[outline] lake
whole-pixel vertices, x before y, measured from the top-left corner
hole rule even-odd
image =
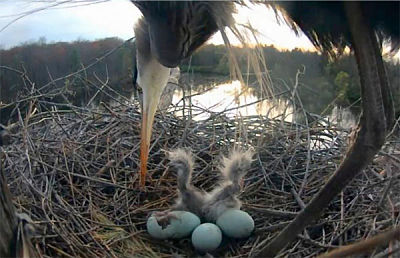
[[[235,81],[218,84],[212,87],[203,86],[198,88],[202,88],[209,89],[199,92],[194,90],[189,93],[186,91],[185,105],[192,105],[192,116],[194,120],[201,120],[209,118],[211,114],[223,112],[227,116],[232,118],[236,116],[244,116],[261,115],[266,116],[271,119],[281,116],[288,122],[293,122],[295,118],[293,106],[286,100],[282,99],[270,100],[261,100],[250,91],[247,87],[243,87],[239,81]],[[342,128],[352,128],[356,123],[356,118],[349,109],[334,107],[331,113],[325,117]],[[183,99],[184,95],[182,90],[176,90],[172,99],[172,104],[179,104]]]

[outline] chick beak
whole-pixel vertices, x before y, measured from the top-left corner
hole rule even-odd
[[[143,88],[143,97],[142,120],[141,130],[140,163],[140,186],[143,187],[145,186],[145,182],[147,171],[147,167],[149,152],[150,141],[152,132],[152,128],[154,120],[155,112],[156,112],[161,95],[168,81],[170,69],[163,66],[157,62],[154,61],[146,66],[146,71],[141,75],[139,71],[138,84]]]

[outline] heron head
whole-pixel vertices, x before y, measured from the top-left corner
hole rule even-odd
[[[149,25],[148,29],[149,29],[150,46],[151,52],[158,61],[163,65],[167,67],[172,68],[177,67],[181,61],[181,60],[185,58],[185,53],[183,41],[184,37],[183,32],[180,28],[178,28],[171,26],[164,21],[164,19],[158,19],[151,17],[148,21]]]
[[[145,20],[141,19],[135,27],[136,45],[137,78],[135,83],[142,88],[143,95],[142,108],[141,142],[140,145],[140,185],[143,187],[145,183],[145,177],[147,173],[147,164],[149,152],[150,142],[152,131],[152,127],[157,107],[162,93],[168,81],[170,74],[170,68],[167,67],[160,63],[151,50],[150,37],[147,24]]]
[[[218,31],[218,24],[226,25],[232,22],[232,14],[234,7],[230,1],[222,2],[194,1],[132,1],[142,12],[148,26],[148,30],[151,52],[163,66],[171,68],[178,66],[182,60],[192,55],[193,52],[207,41],[214,33]]]
[[[220,9],[217,7],[230,7],[225,9],[229,21],[231,17],[231,7],[234,5],[230,1],[224,2],[189,1],[132,1],[143,13],[144,19],[140,19],[135,28],[135,32],[137,48],[137,67],[138,71],[137,84],[142,88],[143,92],[142,127],[141,132],[141,177],[140,184],[144,187],[152,126],[155,113],[162,93],[168,81],[170,73],[170,68],[178,66],[181,61],[189,56],[218,30],[215,11]],[[222,14],[220,11],[218,15]]]
[[[140,185],[144,186],[145,182],[145,178],[147,171],[147,164],[150,146],[150,141],[152,132],[152,128],[157,107],[164,89],[168,81],[170,73],[170,68],[164,66],[157,61],[154,57],[150,56],[149,59],[138,68],[138,73],[137,84],[141,87],[143,91],[141,137],[140,157],[141,163],[140,172],[141,170],[140,179]],[[140,55],[138,55],[138,64],[140,59]]]

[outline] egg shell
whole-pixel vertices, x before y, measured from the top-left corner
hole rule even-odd
[[[192,234],[192,243],[196,250],[206,252],[215,250],[220,244],[222,240],[222,233],[220,229],[217,225],[210,223],[203,223],[194,230]]]
[[[189,212],[183,211],[171,211],[170,214],[170,223],[163,229],[158,223],[156,217],[152,216],[148,219],[147,224],[147,230],[150,235],[155,238],[160,239],[165,239],[172,238],[176,239],[185,237],[190,235],[195,228],[200,224],[200,219],[194,214]]]
[[[245,238],[249,236],[254,229],[254,221],[251,216],[247,213],[243,211],[236,209],[230,209],[221,214],[216,223],[221,229],[224,234],[229,237],[234,238]]]

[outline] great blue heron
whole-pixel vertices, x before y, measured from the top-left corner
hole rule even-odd
[[[399,22],[400,6],[398,1],[386,2],[380,1],[372,2],[368,1],[358,2],[349,1],[337,2],[303,2],[299,1],[289,2],[285,1],[271,2],[258,2],[269,5],[278,10],[283,11],[284,16],[293,29],[303,31],[317,48],[332,55],[340,54],[346,46],[354,50],[360,76],[363,113],[360,118],[357,135],[340,166],[327,183],[299,215],[272,241],[261,252],[260,256],[273,255],[294,239],[301,230],[319,216],[322,210],[346,185],[349,181],[369,163],[383,144],[386,135],[392,126],[394,114],[390,91],[381,54],[380,44],[384,40],[390,40],[394,49],[398,50],[400,38],[400,26]],[[233,2],[173,1],[167,2],[161,1],[151,2],[131,0],[142,12],[144,17],[135,29],[137,44],[138,84],[143,88],[144,96],[141,149],[141,186],[145,183],[146,168],[151,131],[154,115],[160,95],[169,75],[169,69],[178,65],[181,60],[189,56],[220,28],[232,22]]]
[[[233,20],[232,15],[234,8],[233,2],[173,1],[132,1],[140,9],[144,16],[144,19],[140,19],[135,27],[135,31],[137,54],[137,77],[136,82],[143,90],[142,120],[140,158],[141,162],[140,173],[140,184],[144,187],[146,173],[150,139],[155,112],[162,92],[167,83],[170,73],[170,69],[176,67],[183,59],[188,57],[217,31],[219,27],[231,24]]]

